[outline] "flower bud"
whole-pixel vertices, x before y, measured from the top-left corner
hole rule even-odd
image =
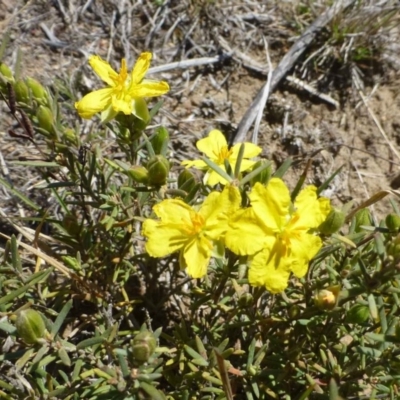
[[[10,83],[14,81],[14,78],[12,72],[9,67],[5,64],[4,63],[0,63],[0,89],[3,91],[7,89],[7,83]]]
[[[26,344],[31,345],[38,343],[44,338],[45,334],[45,323],[40,313],[32,309],[26,309],[18,312],[16,322],[16,328],[18,334]]]
[[[45,131],[51,134],[54,133],[54,117],[52,111],[47,107],[41,105],[38,109],[36,114],[38,121],[39,127],[43,129]]]
[[[147,168],[149,177],[149,184],[157,186],[164,185],[168,176],[170,167],[169,162],[164,156],[160,155],[156,155],[149,160],[147,164]]]
[[[147,184],[149,179],[149,175],[147,170],[145,167],[141,166],[132,166],[127,172],[127,173],[134,181],[138,183]]]
[[[369,307],[365,305],[359,304],[354,304],[348,311],[346,315],[345,321],[348,323],[361,324],[365,323],[369,318],[370,314]]]
[[[132,352],[135,359],[140,362],[147,362],[156,349],[157,343],[156,339],[153,333],[147,330],[138,333],[134,338],[132,342]]]
[[[70,128],[66,128],[63,132],[63,136],[65,139],[67,141],[75,145],[79,144],[78,143],[77,136],[75,130]]]
[[[385,220],[387,228],[391,231],[398,231],[400,227],[400,216],[396,214],[388,214]]]
[[[44,104],[47,102],[47,93],[44,87],[36,80],[32,78],[28,77],[27,79],[26,77],[26,83],[30,90],[31,90],[33,98],[39,102],[39,103]]]
[[[387,243],[386,248],[388,255],[391,256],[396,259],[400,256],[400,234],[398,235]]]
[[[10,68],[5,64],[4,63],[0,63],[0,75],[5,78],[6,78],[7,81],[13,81],[14,79],[13,74]]]
[[[323,223],[318,228],[321,233],[325,235],[329,235],[334,233],[338,231],[343,225],[345,221],[345,214],[341,211],[342,210],[332,209]]]
[[[361,226],[369,226],[372,224],[372,220],[370,212],[367,208],[364,208],[360,210],[355,214],[355,232],[359,232],[362,230]]]
[[[338,297],[340,290],[340,288],[337,284],[336,286],[332,286],[325,289],[323,289],[317,292],[317,293],[314,297],[314,301],[317,307],[318,307],[323,310],[331,310],[335,308],[337,304]]]
[[[14,91],[16,96],[16,100],[19,102],[27,104],[29,103],[30,96],[28,87],[25,82],[26,81],[20,80],[19,80],[15,82],[14,87]]]
[[[154,151],[156,155],[160,154],[161,155],[166,156],[167,151],[170,137],[169,134],[168,130],[164,127],[160,126],[162,127],[157,128],[155,136],[152,138],[151,143]]]
[[[267,184],[271,177],[271,167],[269,166],[252,179],[251,180],[251,185],[254,186],[254,184],[258,182],[262,184]],[[260,167],[261,166],[266,165],[271,163],[267,160],[263,159],[258,161],[253,165],[252,170],[253,171]]]
[[[254,300],[253,296],[249,293],[244,293],[239,297],[238,302],[239,306],[243,308],[246,308],[252,305],[254,301]]]
[[[185,170],[182,170],[178,177],[178,188],[188,193],[191,191],[196,184],[196,180],[195,177],[192,172],[191,172],[187,169],[183,169]]]

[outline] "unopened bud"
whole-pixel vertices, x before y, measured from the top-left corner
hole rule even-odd
[[[149,177],[149,184],[158,186],[165,184],[169,173],[170,166],[169,162],[164,156],[160,155],[156,155],[149,160],[147,164],[147,168]]]
[[[388,255],[391,256],[396,259],[400,256],[400,235],[397,235],[396,237],[391,240],[387,243],[386,248]]]
[[[182,170],[178,177],[178,188],[188,193],[191,191],[196,184],[196,180],[195,177],[192,172],[187,169],[183,169],[185,170]]]
[[[142,166],[132,166],[127,172],[128,174],[134,181],[138,183],[147,184],[148,182],[149,176],[148,172],[146,168]]]
[[[239,297],[238,302],[239,306],[243,308],[246,308],[252,305],[254,301],[252,294],[248,293],[244,293]]]
[[[317,307],[318,307],[323,310],[331,310],[335,308],[337,303],[338,297],[340,290],[340,288],[337,284],[336,286],[332,286],[325,289],[323,289],[317,292],[317,293],[314,297],[314,301]]]
[[[251,180],[252,187],[253,185],[258,182],[265,185],[270,180],[272,171],[271,166],[268,166],[256,176]],[[253,165],[252,170],[253,171],[260,167],[271,163],[267,160],[263,159],[258,161]]]
[[[45,335],[45,329],[46,331],[45,323],[40,313],[32,309],[26,309],[18,312],[16,322],[16,328],[18,334],[26,344],[31,345],[41,342]]]
[[[333,209],[332,209],[323,223],[318,228],[321,233],[325,235],[329,235],[334,233],[340,230],[340,229],[343,225],[345,221],[345,215],[341,210]]]
[[[147,330],[140,332],[134,337],[132,343],[132,352],[135,359],[140,362],[147,362],[156,349],[157,343],[156,339],[153,333]]]
[[[30,90],[31,90],[33,98],[39,102],[39,103],[44,104],[47,102],[47,93],[44,87],[36,80],[32,78],[28,77],[27,79],[26,77],[26,83]]]
[[[15,80],[14,79],[12,72],[9,67],[5,64],[4,63],[0,63],[0,87],[1,91],[5,91],[7,88],[7,83],[11,83]]]
[[[169,134],[168,130],[164,127],[161,126],[156,129],[156,133],[154,137],[152,138],[151,143],[154,151],[156,155],[160,154],[161,155],[166,156],[170,137]]]
[[[348,311],[346,315],[345,321],[348,323],[358,324],[362,324],[366,322],[369,319],[370,313],[368,306],[360,304],[354,304]]]
[[[63,133],[63,138],[64,136],[65,140],[73,144],[77,145],[78,143],[77,136],[75,130],[70,128],[66,128]]]
[[[400,227],[400,216],[396,214],[388,214],[385,220],[387,228],[391,231],[398,231]]]
[[[14,91],[16,96],[16,100],[19,102],[23,103],[28,104],[30,98],[29,89],[26,83],[22,80],[19,80],[15,82],[14,87]]]
[[[7,81],[13,81],[14,77],[13,78],[13,74],[11,70],[6,64],[2,63],[0,63],[0,75],[5,78],[6,78]]]
[[[45,131],[51,134],[54,133],[54,117],[52,111],[47,107],[41,105],[38,109],[36,114],[38,121],[39,127],[43,129]]]

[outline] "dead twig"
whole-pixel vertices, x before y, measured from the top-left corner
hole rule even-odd
[[[284,56],[279,64],[274,71],[272,78],[270,90],[273,91],[277,86],[281,80],[294,65],[300,56],[312,42],[321,28],[327,25],[333,18],[355,2],[355,0],[338,0],[309,26],[291,48],[288,53]],[[265,83],[253,101],[240,122],[234,139],[234,143],[244,141],[247,133],[254,121],[258,111],[258,105],[261,101],[263,96]]]

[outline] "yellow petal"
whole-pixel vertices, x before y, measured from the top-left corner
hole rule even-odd
[[[228,248],[238,255],[251,255],[259,251],[265,246],[269,246],[274,243],[275,239],[271,230],[269,230],[264,226],[260,224],[254,213],[252,207],[244,210],[240,210],[233,214],[230,220],[228,229],[225,236],[225,241]]]
[[[272,178],[266,187],[259,183],[255,184],[249,196],[254,212],[262,223],[271,229],[278,231],[282,229],[286,224],[288,217],[289,209],[291,201],[289,190],[283,181],[278,178]]]
[[[143,52],[139,57],[133,68],[131,76],[131,85],[134,86],[138,84],[142,81],[150,66],[150,64],[152,57],[152,53],[148,52]]]
[[[271,254],[269,247],[258,253],[252,258],[249,270],[249,276],[248,276],[250,285],[255,286],[265,286],[267,290],[273,293],[280,293],[286,289],[290,275],[290,271],[288,268],[287,260],[280,259],[277,252]]]
[[[110,86],[115,86],[115,81],[118,77],[118,73],[113,70],[109,63],[105,61],[100,57],[96,55],[92,55],[89,59],[89,63],[93,69],[96,74],[106,83]]]
[[[201,236],[189,242],[182,251],[186,266],[187,266],[187,274],[193,278],[200,278],[204,276],[207,272],[207,268],[210,260],[212,247],[212,243],[208,239],[201,235]]]
[[[167,199],[154,206],[153,209],[156,215],[166,224],[172,224],[183,225],[188,226],[192,224],[191,220],[191,216],[195,211],[188,205],[181,200],[177,199]]]
[[[243,158],[252,158],[257,156],[261,153],[262,149],[258,146],[254,145],[256,144],[245,142],[247,143],[244,143],[245,148],[244,149],[244,153]],[[241,142],[232,147],[232,158],[233,156],[236,161],[241,146]]]
[[[136,85],[132,85],[128,90],[129,94],[134,98],[153,97],[162,95],[166,93],[170,90],[168,83],[164,81],[154,81],[146,80],[141,83]]]
[[[241,163],[240,172],[247,171],[252,168],[256,161],[249,160],[245,160],[243,159]]]
[[[217,240],[222,236],[223,236],[228,228],[228,219],[235,211],[239,209],[241,198],[240,192],[235,186],[227,185],[222,192],[212,192],[205,200],[199,212],[200,216],[201,214],[205,221],[204,231],[208,238],[213,240]]]
[[[295,223],[296,229],[303,229],[307,230],[311,228],[316,228],[325,220],[331,209],[329,200],[325,198],[317,198],[317,188],[313,184],[303,189],[296,198],[295,204],[297,219]]]
[[[309,263],[322,247],[322,240],[317,236],[310,234],[305,233],[305,234],[295,236],[291,239],[290,243],[291,243],[289,256],[290,260],[290,269],[296,276],[300,278],[304,276],[307,272]]]
[[[210,186],[214,186],[220,183],[220,184],[225,185],[229,182],[228,181],[215,171],[210,169],[208,172],[208,173],[204,180],[205,180],[206,184]],[[225,167],[222,165],[219,166],[225,171]]]
[[[206,163],[204,161],[200,160],[186,160],[182,161],[181,165],[185,166],[187,168],[193,167],[199,169],[207,169],[208,167]]]
[[[75,103],[75,107],[82,118],[90,119],[93,115],[106,109],[111,105],[111,97],[113,92],[113,88],[105,88],[90,93],[86,95],[79,101]]]
[[[148,218],[143,224],[142,235],[148,239],[145,246],[149,255],[153,257],[163,257],[181,249],[188,241],[187,235],[181,230],[179,226],[170,225],[157,221]]]
[[[218,130],[212,130],[207,137],[198,141],[196,145],[199,151],[203,152],[210,159],[215,162],[218,159],[222,149],[227,146],[227,142],[225,136]]]
[[[112,108],[117,112],[121,112],[125,114],[125,115],[129,115],[132,114],[132,105],[133,101],[128,96],[128,100],[123,94],[122,92],[122,96],[112,96]]]

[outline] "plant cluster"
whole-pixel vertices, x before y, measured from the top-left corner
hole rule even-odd
[[[168,93],[168,83],[145,78],[152,54],[143,52],[130,73],[123,59],[119,73],[98,56],[92,56],[88,62],[107,87],[88,93],[74,105],[81,118],[91,118],[100,112],[102,124],[82,142],[79,123],[72,129],[61,106],[60,93],[10,70],[3,62],[0,66],[0,92],[16,124],[7,132],[17,140],[26,140],[41,151],[43,160],[17,161],[13,164],[36,168],[46,183],[43,188],[57,206],[47,210],[2,178],[0,183],[36,215],[25,221],[37,223],[34,231],[8,218],[18,235],[7,238],[0,266],[0,397],[6,399],[26,398],[61,399],[341,399],[398,398],[399,377],[399,302],[400,218],[393,202],[395,212],[377,224],[363,205],[353,212],[333,208],[329,200],[321,195],[335,174],[319,187],[305,185],[306,169],[292,191],[283,179],[292,162],[289,158],[275,172],[267,159],[257,159],[262,149],[248,142],[229,146],[220,130],[213,130],[196,144],[201,157],[174,167],[170,154],[170,140],[167,127],[150,125],[163,103],[159,102],[150,109],[146,99]],[[200,182],[190,168],[203,170],[204,178]],[[113,151],[103,144],[111,135]],[[51,230],[49,235],[42,233],[45,225]],[[179,171],[175,178],[171,172],[172,166]]]

